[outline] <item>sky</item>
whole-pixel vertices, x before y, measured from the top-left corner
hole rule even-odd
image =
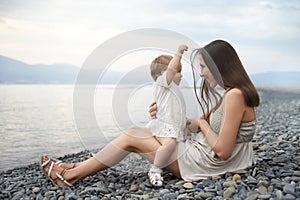
[[[269,71],[300,71],[300,0],[294,0],[284,1],[280,0],[270,1],[237,1],[229,0],[225,1],[189,0],[128,0],[124,1],[118,0],[47,0],[43,1],[35,0],[0,0],[0,54],[30,64],[43,64],[66,63],[80,67],[91,52],[104,42],[119,34],[141,28],[154,28],[171,30],[187,36],[202,46],[216,39],[223,39],[231,43],[237,51],[247,71],[251,74]]]

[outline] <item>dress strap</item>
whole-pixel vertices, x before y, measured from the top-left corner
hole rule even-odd
[[[252,108],[254,109],[254,119],[256,122],[257,112],[257,107]]]

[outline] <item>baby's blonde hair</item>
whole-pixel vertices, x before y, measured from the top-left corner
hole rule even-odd
[[[152,61],[150,67],[151,75],[154,81],[156,81],[158,77],[162,74],[162,72],[166,71],[169,63],[173,57],[168,55],[160,55]]]

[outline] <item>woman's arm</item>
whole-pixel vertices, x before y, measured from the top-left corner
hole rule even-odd
[[[186,124],[188,129],[192,132],[195,133],[199,133],[201,130],[199,124],[199,119],[192,118],[188,119],[190,118],[187,118],[187,124]],[[199,118],[202,119],[207,119],[204,117],[209,115],[207,114],[211,112],[211,109],[208,113],[204,114]]]
[[[244,112],[246,107],[244,98],[242,92],[238,89],[232,89],[225,95],[224,104],[223,117],[219,134],[214,133],[207,121],[203,119],[199,119],[199,125],[204,136],[214,152],[218,155],[219,158],[223,160],[227,160],[231,155],[234,148],[235,143],[237,134],[239,130],[240,124],[242,120]]]

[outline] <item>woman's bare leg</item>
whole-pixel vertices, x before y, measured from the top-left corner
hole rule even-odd
[[[107,145],[101,150],[93,157],[81,163],[81,165],[73,169],[67,170],[64,175],[64,178],[68,181],[73,184],[86,177],[93,174],[112,166],[116,164],[126,157],[129,153],[133,152],[138,153],[153,163],[155,157],[155,153],[157,149],[161,146],[159,142],[153,137],[151,132],[147,128],[133,127],[128,130],[127,132],[120,135]],[[165,169],[171,172],[180,178],[180,174],[177,161],[177,145],[169,160],[169,165]],[[64,169],[58,166],[54,166],[53,171],[53,177],[51,178],[56,178],[54,171],[59,173]],[[45,169],[46,172],[48,172],[49,168],[48,165]],[[61,185],[65,185],[62,182]]]

